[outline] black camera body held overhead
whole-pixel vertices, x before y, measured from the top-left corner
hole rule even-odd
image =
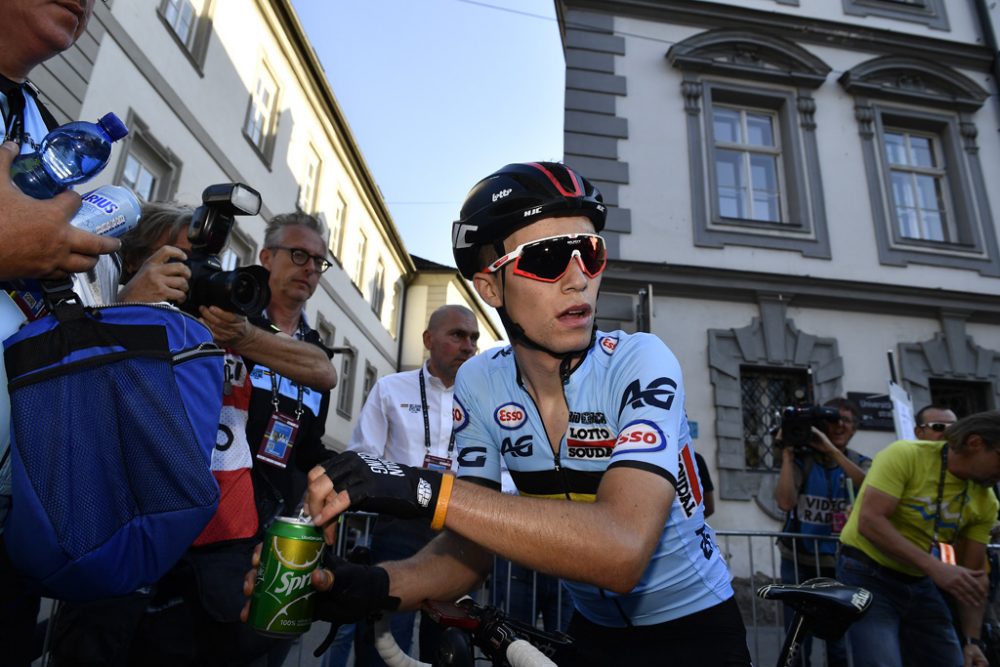
[[[194,211],[188,232],[188,238],[192,248],[185,263],[190,269],[189,292],[181,309],[198,316],[200,306],[217,306],[225,310],[249,317],[258,316],[270,302],[269,271],[261,266],[240,267],[230,271],[223,270],[219,255],[227,243],[237,215],[256,215],[260,209],[262,196],[255,190],[241,183],[226,183],[209,186],[202,193],[202,204]]]
[[[811,429],[815,427],[825,432],[825,426],[840,421],[840,414],[839,409],[814,405],[800,405],[798,406],[787,406],[782,409],[780,426],[782,438],[775,443],[781,447],[792,447],[800,451],[812,451],[809,443],[813,436]]]

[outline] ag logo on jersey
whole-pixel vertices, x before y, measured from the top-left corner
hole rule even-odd
[[[516,403],[511,402],[500,406],[495,410],[494,417],[500,427],[507,430],[513,430],[518,428],[524,424],[526,420],[526,412],[523,406]]]
[[[610,356],[615,350],[619,342],[618,337],[606,336],[599,341],[599,348]]]
[[[623,394],[619,410],[619,418],[627,404],[633,409],[636,409],[643,405],[669,410],[673,402],[677,385],[671,378],[662,377],[650,382],[644,390],[639,380],[635,380],[628,386]]]
[[[513,457],[531,457],[533,450],[532,434],[527,434],[516,439],[510,438],[504,438],[502,442],[501,453],[503,455],[509,454]]]
[[[662,450],[666,447],[666,437],[655,423],[647,420],[637,420],[627,425],[619,434],[611,457],[626,453],[651,452]]]
[[[468,425],[468,413],[457,397],[455,397],[453,401],[453,431],[457,433]]]

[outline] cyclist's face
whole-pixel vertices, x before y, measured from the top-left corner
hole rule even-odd
[[[552,282],[540,281],[514,271],[511,263],[502,269],[504,280],[500,280],[499,273],[485,276],[493,290],[495,300],[487,302],[494,306],[505,305],[512,320],[523,328],[528,337],[556,352],[580,349],[588,344],[594,322],[597,296],[601,280],[601,274],[589,278],[580,261],[573,257],[567,264],[565,273]],[[520,245],[544,238],[568,234],[593,234],[595,230],[591,221],[585,216],[545,218],[517,231],[504,241],[505,252],[511,252]]]

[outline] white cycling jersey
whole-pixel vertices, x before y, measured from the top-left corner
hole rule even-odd
[[[459,477],[499,488],[502,457],[521,495],[593,502],[605,469],[625,465],[665,477],[676,489],[675,499],[658,544],[638,585],[627,594],[617,594],[588,584],[567,582],[577,610],[592,622],[613,627],[656,624],[683,617],[719,604],[732,596],[729,573],[704,518],[702,493],[684,409],[684,392],[679,364],[670,350],[653,334],[597,333],[593,347],[563,385],[569,412],[569,425],[554,454],[534,401],[521,383],[511,347],[486,352],[464,363],[457,374],[455,394],[455,423],[459,456]]]

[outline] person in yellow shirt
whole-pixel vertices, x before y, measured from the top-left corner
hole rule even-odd
[[[858,496],[856,506],[841,535],[842,544],[836,575],[842,583],[863,587],[874,593],[871,611],[847,631],[855,667],[945,666],[988,667],[979,636],[987,592],[986,545],[998,511],[998,502],[990,487],[1000,480],[1000,410],[969,415],[946,429],[944,442],[896,441],[877,455]],[[963,639],[959,641],[943,593],[953,598]]]

